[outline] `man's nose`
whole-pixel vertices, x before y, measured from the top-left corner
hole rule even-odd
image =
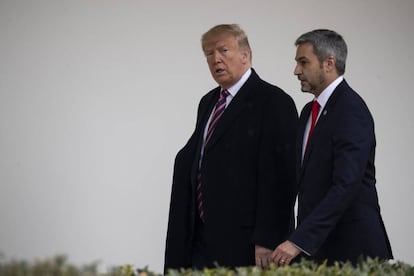
[[[220,63],[221,61],[221,54],[217,51],[216,50],[213,54],[213,59],[214,63]]]
[[[294,73],[293,71],[294,75],[298,75],[301,74],[301,70],[299,66],[297,64],[294,69]]]

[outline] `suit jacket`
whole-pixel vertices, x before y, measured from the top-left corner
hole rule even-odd
[[[297,174],[299,186],[298,207],[298,227],[289,239],[309,254],[315,261],[322,261],[327,258],[329,262],[350,260],[355,263],[360,255],[388,259],[393,257],[390,245],[380,213],[380,209],[377,197],[374,160],[376,144],[373,119],[368,108],[363,100],[344,80],[339,84],[330,97],[320,115],[311,138],[308,142],[302,164],[301,163],[303,137],[307,120],[311,111],[311,103],[307,104],[303,109],[300,116],[297,144]]]
[[[246,266],[255,264],[254,247],[255,243],[272,249],[279,243],[286,239],[293,229],[294,223],[293,208],[296,194],[295,175],[295,158],[294,150],[298,115],[293,99],[280,89],[260,79],[253,69],[251,75],[230,103],[217,124],[210,140],[204,150],[203,159],[200,167],[203,185],[204,227],[207,254],[213,257],[220,266]],[[165,268],[190,267],[195,218],[197,211],[195,203],[196,176],[199,169],[199,161],[204,129],[221,90],[217,87],[203,97],[199,105],[195,130],[185,146],[178,153],[175,160],[165,255]]]

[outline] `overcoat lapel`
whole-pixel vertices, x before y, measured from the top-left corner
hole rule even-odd
[[[302,174],[304,162],[305,162],[306,153],[305,151],[305,156],[302,152],[303,148],[303,141],[305,133],[306,124],[310,115],[311,110],[312,102],[309,102],[309,103],[305,105],[301,114],[299,121],[299,127],[298,132],[299,134],[297,140],[297,148],[296,146],[297,152],[297,164],[296,169],[297,167],[297,173],[298,173],[300,177]],[[303,155],[303,160],[302,158]]]
[[[254,94],[253,92],[255,83],[258,78],[257,74],[252,70],[252,74],[246,82],[240,89],[236,95],[227,107],[225,111],[220,119],[217,123],[211,137],[209,142],[204,150],[206,152],[214,146],[226,132],[230,130],[233,122],[241,113],[248,105],[249,101],[249,95]]]
[[[196,127],[195,137],[197,141],[195,145],[195,151],[193,163],[191,173],[191,182],[194,189],[197,184],[197,176],[199,169],[199,164],[201,156],[201,148],[202,146],[205,127],[207,123],[211,113],[218,99],[220,91],[220,87],[218,87],[213,90],[205,101],[205,102],[200,105],[199,115],[198,113],[199,118]]]

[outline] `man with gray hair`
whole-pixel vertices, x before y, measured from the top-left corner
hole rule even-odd
[[[354,265],[360,257],[377,257],[383,260],[393,258],[391,248],[380,212],[376,188],[375,168],[374,161],[376,144],[373,119],[367,106],[363,100],[348,84],[344,79],[347,50],[347,46],[342,36],[332,30],[315,30],[304,34],[296,40],[296,66],[294,72],[301,84],[301,91],[314,94],[314,100],[306,105],[300,114],[297,144],[297,177],[299,189],[298,202],[298,226],[288,239],[277,247],[272,254],[272,260],[279,265],[288,264],[301,253],[318,263],[327,260],[330,265],[336,261],[351,261]]]

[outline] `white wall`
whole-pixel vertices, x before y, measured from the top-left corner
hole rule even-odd
[[[390,236],[396,259],[414,264],[414,243],[410,236],[414,231],[410,202],[413,195],[412,170],[414,119],[412,87],[414,0],[294,1],[155,1],[151,0],[107,1],[0,0],[0,251],[7,257],[38,259],[61,253],[67,254],[70,262],[82,264],[100,260],[103,267],[130,263],[137,267],[148,265],[151,270],[162,272],[164,247],[174,156],[187,140],[194,127],[197,104],[202,95],[214,86],[200,48],[200,35],[209,28],[220,23],[239,23],[248,34],[253,50],[254,67],[263,78],[282,87],[295,99],[299,110],[312,96],[301,93],[298,82],[293,75],[295,49],[293,42],[300,34],[315,28],[332,28],[345,36],[349,49],[346,78],[368,103],[376,121],[377,145],[377,184],[383,216]]]

